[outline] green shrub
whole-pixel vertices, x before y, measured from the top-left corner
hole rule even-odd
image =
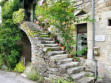
[[[6,65],[9,69],[13,69],[16,65],[18,62],[20,58],[20,56],[21,50],[22,50],[20,45],[18,45],[18,43],[21,39],[21,32],[16,24],[13,23],[13,18],[12,20],[13,12],[17,11],[20,7],[20,0],[14,0],[10,2],[7,1],[7,3],[6,1],[2,8],[2,23],[0,27],[0,55],[4,56],[3,57],[3,61],[4,65]]]
[[[20,24],[24,19],[24,14],[25,16],[24,11],[24,9],[19,9],[19,11],[14,12],[13,15],[13,21],[15,24],[19,23]]]
[[[23,63],[21,62],[19,62],[14,69],[15,72],[23,73],[25,69],[25,67]]]
[[[58,79],[54,80],[50,80],[53,82],[51,83],[74,83],[74,81],[69,81],[62,79]]]
[[[35,68],[33,68],[33,70],[27,73],[26,74],[29,79],[35,81],[39,82],[43,80],[44,80],[42,76],[37,72]]]
[[[20,4],[20,0],[14,0],[10,2],[8,1],[3,5],[2,10],[2,20],[4,21],[8,19],[12,19],[13,13],[13,12],[18,10],[19,9],[21,5]]]
[[[0,68],[2,68],[3,62],[3,57],[4,56],[0,55]]]

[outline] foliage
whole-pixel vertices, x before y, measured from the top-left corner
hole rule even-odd
[[[18,10],[20,7],[20,0],[14,0],[10,2],[7,1],[2,8],[2,18],[3,22],[8,19],[12,19],[13,13],[13,12]]]
[[[43,80],[43,77],[37,72],[35,68],[33,68],[33,70],[27,73],[26,74],[29,79],[35,81],[39,82]]]
[[[60,32],[62,37],[63,37],[64,41],[63,39],[64,46],[65,46],[67,51],[69,52],[72,51],[73,48],[71,47],[74,46],[75,42],[73,38],[73,33],[71,27],[74,21],[76,21],[76,18],[73,13],[76,8],[72,6],[76,3],[75,2],[71,2],[68,0],[59,0],[55,3],[50,7],[49,6],[48,13],[49,15],[48,16],[50,19],[51,20],[50,23],[54,25],[58,28]]]
[[[43,22],[43,19],[47,18],[45,17],[47,12],[47,5],[46,4],[43,6],[36,5],[35,16],[42,16],[41,19]],[[39,10],[38,11],[38,9],[39,9]]]
[[[86,47],[81,50],[76,52],[77,55],[81,55],[88,56],[86,55],[87,51],[87,49],[89,48]]]
[[[73,51],[73,47],[75,44],[74,36],[75,38],[75,36],[73,32],[74,32],[75,28],[74,22],[75,23],[82,21],[87,21],[89,20],[89,16],[85,18],[80,19],[76,16],[74,15],[74,11],[79,10],[75,7],[74,6],[76,2],[75,1],[67,0],[57,0],[55,4],[55,2],[52,1],[54,0],[48,0],[53,4],[48,4],[46,1],[45,4],[41,6],[37,5],[36,8],[36,16],[41,18],[38,20],[45,21],[43,20],[48,19],[49,24],[55,26],[58,30],[58,34],[59,32],[63,39],[63,44],[66,48],[66,52],[67,50],[70,54],[71,51]]]
[[[36,14],[37,16],[41,16],[41,20],[42,18],[43,20],[47,18],[48,18],[49,24],[52,25],[56,26],[56,28],[58,28],[60,32],[62,37],[63,37],[64,41],[63,40],[64,46],[65,46],[67,51],[71,51],[72,49],[71,45],[72,47],[75,43],[74,39],[73,38],[73,34],[72,29],[74,25],[72,25],[73,23],[76,19],[76,18],[73,13],[73,11],[76,9],[72,6],[76,3],[75,2],[71,2],[68,0],[59,0],[55,3],[54,3],[50,6],[49,7],[47,3],[43,6],[38,6],[37,4],[36,9]]]
[[[45,5],[43,6],[36,5],[35,16],[35,18],[36,16],[39,23],[39,25],[43,26],[44,27],[45,25],[45,28],[49,26],[48,20],[47,17],[47,6],[48,8],[47,4],[43,4]]]
[[[3,62],[3,57],[4,56],[0,55],[0,69],[4,63]]]
[[[10,2],[6,2],[2,8],[2,21],[3,19],[0,29],[0,54],[2,58],[3,56],[3,63],[7,66],[8,66],[9,69],[13,69],[15,67],[19,60],[21,51],[21,47],[22,46],[18,45],[18,41],[20,41],[21,37],[21,32],[18,27],[18,26],[14,24],[12,19],[13,13],[14,12],[18,10],[20,6],[20,4],[19,0],[14,0]]]
[[[7,0],[4,0],[0,1],[0,6],[3,6],[4,5],[6,1],[9,1]]]
[[[67,79],[68,81],[73,82],[75,80],[70,76],[68,76]]]
[[[52,80],[53,83],[74,83],[74,81],[69,81],[62,79],[58,78],[60,79]]]
[[[15,72],[23,73],[25,69],[25,67],[23,63],[21,62],[19,62],[14,69]]]
[[[24,9],[19,9],[19,11],[14,12],[13,15],[13,21],[15,24],[19,23],[20,24],[24,19],[24,14],[25,16],[24,11]]]

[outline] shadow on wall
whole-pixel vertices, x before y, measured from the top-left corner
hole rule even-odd
[[[25,66],[28,62],[31,62],[31,45],[30,41],[25,33],[23,31],[22,41],[21,39],[21,44],[23,48],[22,51],[22,55],[24,58],[24,62]]]

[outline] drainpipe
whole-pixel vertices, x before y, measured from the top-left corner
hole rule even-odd
[[[93,19],[92,24],[92,54],[93,52],[92,56],[93,54],[94,64],[95,62],[94,71],[94,83],[96,82],[98,75],[98,70],[97,61],[94,55],[94,51],[95,43],[95,0],[92,0],[92,21]]]

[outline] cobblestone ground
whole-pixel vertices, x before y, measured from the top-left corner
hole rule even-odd
[[[0,83],[37,83],[30,80],[28,80],[28,79],[23,77],[16,73],[12,72],[10,72],[0,71]]]

